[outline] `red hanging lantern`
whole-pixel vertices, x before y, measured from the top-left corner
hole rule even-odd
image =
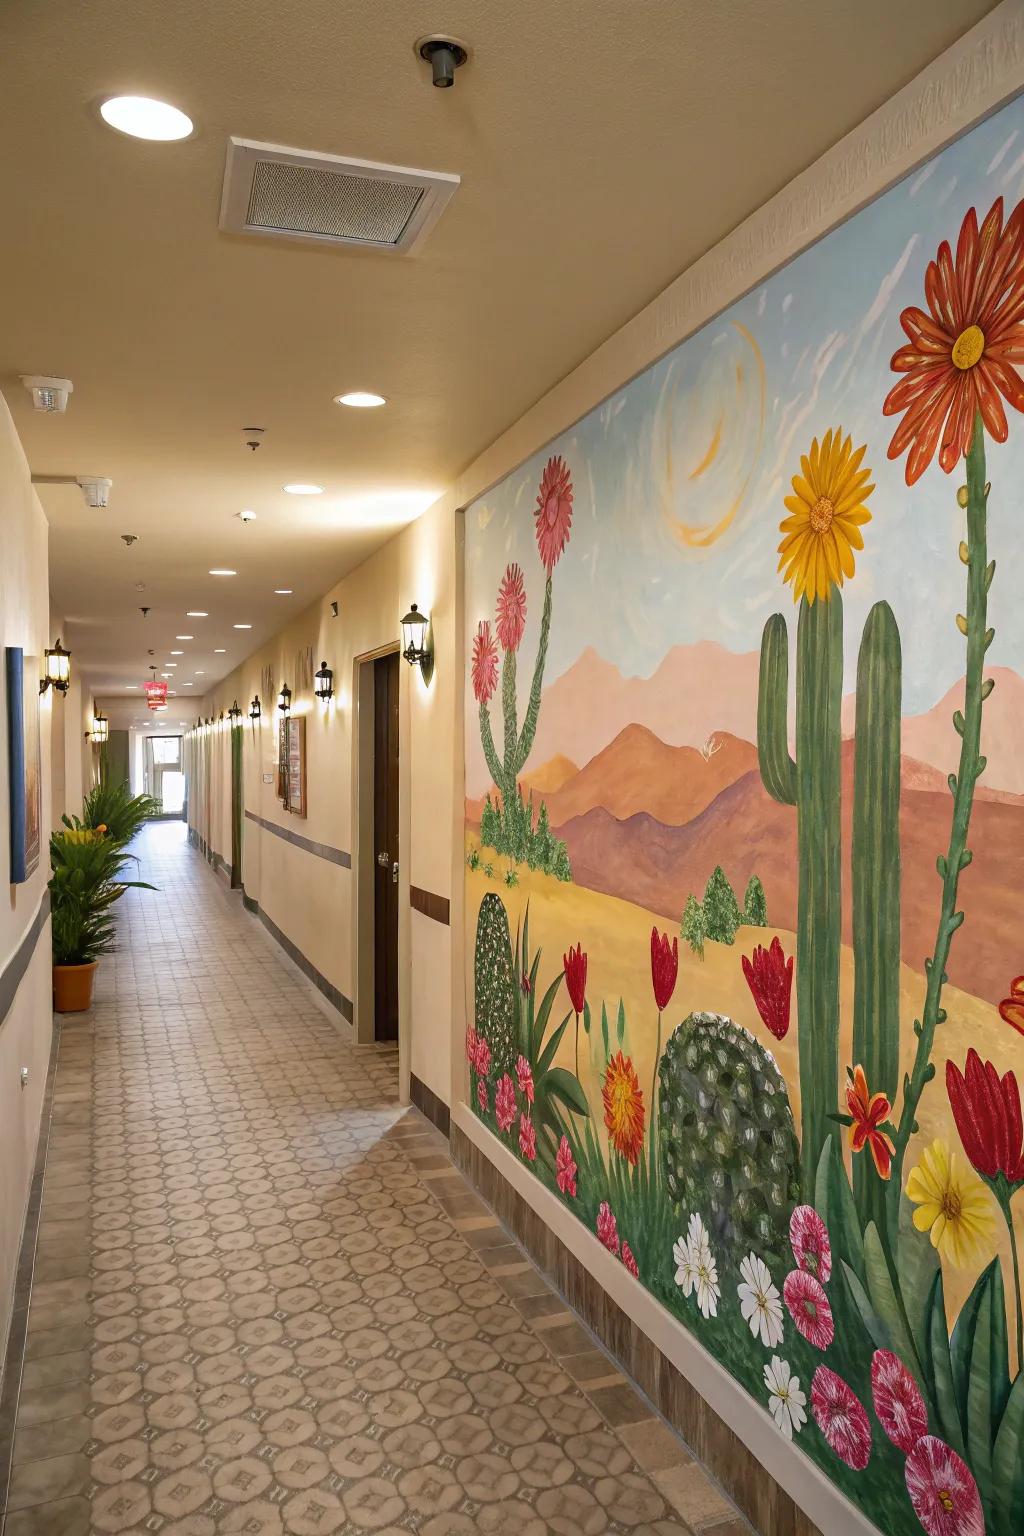
[[[167,682],[153,679],[143,683],[143,688],[146,695],[147,705],[150,710],[157,711],[166,707],[166,703],[168,688]]]

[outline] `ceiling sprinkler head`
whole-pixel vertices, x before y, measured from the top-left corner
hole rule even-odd
[[[252,509],[244,509],[235,514],[244,525],[255,520],[257,515]]]
[[[138,540],[138,536],[131,534],[121,534],[121,539],[129,549]]]
[[[62,413],[66,411],[69,396],[73,389],[73,384],[69,379],[50,376],[22,375],[21,380],[26,389],[31,393],[34,410],[43,413]]]
[[[436,35],[420,38],[414,46],[418,56],[430,64],[432,72],[432,84],[438,88],[451,88],[455,82],[455,71],[467,61],[468,51],[465,45],[451,38]]]
[[[261,445],[261,441],[265,430],[261,427],[245,427],[243,430],[243,437],[246,444],[250,450],[255,452]]]
[[[143,617],[146,618],[151,610],[149,606],[142,606],[139,610]],[[151,650],[148,654],[154,654]]]
[[[113,481],[109,477],[79,476],[77,480],[85,498],[87,506],[93,509],[106,509],[109,503],[110,493]]]

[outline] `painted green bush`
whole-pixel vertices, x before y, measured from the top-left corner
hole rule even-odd
[[[517,986],[508,920],[505,907],[496,893],[488,892],[482,900],[477,922],[474,962],[475,1000],[475,1028],[478,1036],[486,1042],[490,1051],[492,1070],[495,1075],[514,1068],[517,1055]]]

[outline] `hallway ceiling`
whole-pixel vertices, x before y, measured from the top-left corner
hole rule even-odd
[[[710,5],[704,0],[448,0],[438,8],[411,0],[342,5],[336,0],[186,0],[160,7],[129,0],[8,0],[0,16],[3,243],[0,252],[0,380],[35,475],[111,475],[114,485],[107,511],[89,511],[76,485],[39,488],[51,525],[52,597],[87,681],[106,694],[143,678],[150,646],[200,693],[427,504],[498,434],[685,268],[993,8],[990,0],[784,0]],[[463,183],[418,254],[406,258],[219,233],[218,212],[228,135],[459,174]],[[180,144],[140,143],[101,124],[98,101],[122,92],[169,100],[194,118],[196,135]],[[451,91],[434,90],[412,43],[439,27],[468,42],[473,54]],[[68,375],[75,385],[66,416],[34,415],[19,373]],[[331,397],[354,388],[381,392],[390,403],[378,411],[339,409]],[[294,480],[323,484],[323,497],[289,497],[281,486]],[[263,426],[262,447],[251,453],[241,429]],[[217,565],[238,570],[230,579],[206,574]]]

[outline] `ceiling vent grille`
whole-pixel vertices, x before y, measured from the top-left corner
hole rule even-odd
[[[263,144],[232,137],[229,141],[219,226],[225,231],[405,253],[415,249],[434,225],[459,184],[459,176],[411,169]]]

